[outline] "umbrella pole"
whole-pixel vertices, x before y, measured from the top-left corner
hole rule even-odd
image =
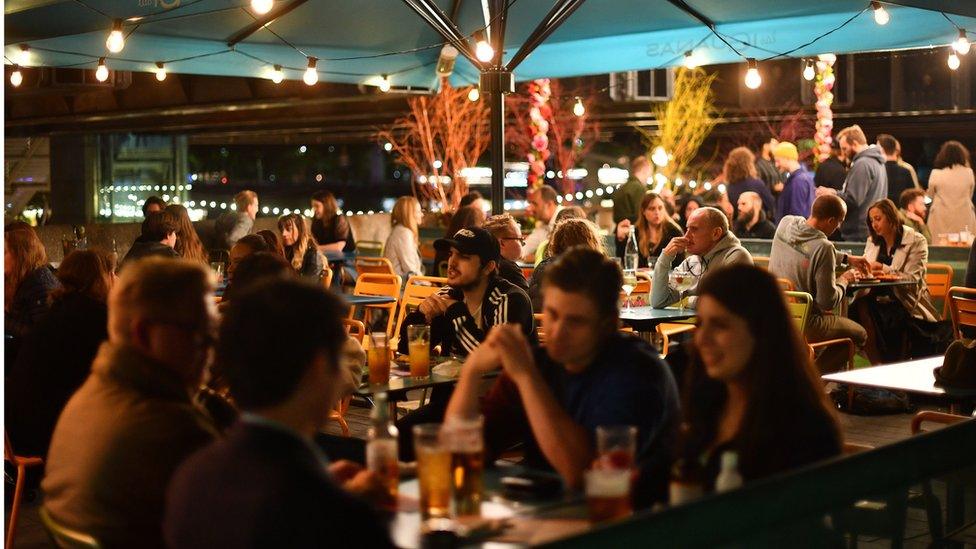
[[[505,128],[504,123],[504,98],[505,94],[514,92],[514,80],[511,72],[500,70],[490,69],[481,73],[481,90],[487,94],[490,107],[490,141],[491,155],[490,160],[491,174],[491,197],[492,213],[496,215],[504,212],[504,164],[505,160],[504,139]]]

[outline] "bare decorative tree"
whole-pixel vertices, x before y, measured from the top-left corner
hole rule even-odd
[[[440,205],[443,211],[453,211],[468,188],[465,178],[461,176],[461,170],[475,165],[489,144],[488,120],[489,109],[485,101],[471,101],[468,97],[471,88],[454,88],[443,78],[439,93],[434,95],[414,97],[408,100],[409,113],[397,120],[389,127],[378,132],[376,138],[382,143],[390,143],[398,161],[412,171],[414,195]]]

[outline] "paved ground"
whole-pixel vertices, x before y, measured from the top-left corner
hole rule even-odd
[[[910,421],[913,414],[904,414],[884,416],[857,416],[841,414],[841,421],[847,441],[876,447],[895,442],[910,436]],[[37,500],[23,504],[20,517],[15,547],[23,549],[45,547],[52,547],[41,524],[37,510]],[[924,509],[909,509],[905,535],[905,547],[914,548],[928,547],[930,541],[928,534],[928,525]],[[364,438],[368,424],[368,412],[366,408],[352,406],[347,417],[352,436]],[[859,538],[859,547],[891,547],[890,539],[866,535]],[[966,545],[976,547],[976,528],[970,528],[971,535],[962,538]],[[971,493],[966,506],[971,516],[976,506]],[[334,434],[340,434],[338,426],[332,423],[326,430]],[[937,482],[935,489],[937,495],[944,494],[944,487]]]

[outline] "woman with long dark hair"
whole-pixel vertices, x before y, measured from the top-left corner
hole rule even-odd
[[[320,279],[323,269],[323,260],[310,234],[305,218],[299,212],[281,216],[278,221],[278,228],[281,234],[284,251],[284,257],[301,276],[316,280]]]
[[[107,338],[107,297],[115,279],[112,255],[100,250],[74,250],[61,263],[56,275],[62,286],[51,292],[49,311],[26,339],[14,364],[8,371],[6,408],[7,428],[16,448],[28,455],[46,455],[51,436],[58,416],[69,398],[85,380],[98,348]]]
[[[816,373],[807,348],[788,311],[784,296],[773,276],[763,269],[749,265],[736,265],[722,269],[705,278],[699,287],[696,311],[698,322],[683,394],[684,419],[677,456],[705,464],[705,490],[710,491],[719,472],[720,458],[726,450],[738,454],[738,471],[746,481],[755,480],[837,455],[841,452],[841,435],[838,423]]]
[[[179,204],[170,204],[165,207],[165,211],[168,212],[175,218],[177,226],[177,239],[174,248],[181,257],[204,263],[208,263],[209,257],[193,225],[186,208]]]
[[[25,222],[14,222],[5,226],[4,286],[5,300],[5,333],[18,337],[24,337],[48,310],[48,296],[59,284],[48,264],[48,258],[44,247],[34,229]]]
[[[959,141],[946,141],[935,158],[934,167],[929,178],[927,193],[932,199],[928,221],[929,228],[933,236],[938,240],[940,235],[963,232],[967,227],[970,232],[976,231],[976,213],[973,202],[974,190],[976,183],[970,163],[969,151]]]
[[[663,198],[658,193],[648,192],[644,196],[640,205],[639,214],[636,224],[636,236],[639,258],[639,267],[647,267],[652,266],[661,252],[673,238],[682,236],[683,232],[681,228],[668,214],[666,204]],[[629,234],[618,232],[616,255],[623,258]],[[680,263],[685,257],[681,253],[674,261]]]
[[[338,213],[338,204],[333,194],[326,190],[315,191],[311,198],[311,204],[313,212],[313,217],[311,225],[311,232],[319,251],[323,253],[332,252],[350,252],[355,250],[356,246],[350,225],[346,218]]]

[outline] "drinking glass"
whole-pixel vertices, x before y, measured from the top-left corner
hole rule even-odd
[[[217,285],[219,286],[223,284],[224,280],[224,264],[221,262],[211,262],[210,266],[215,276]]]
[[[625,295],[626,296],[625,301],[625,308],[629,310],[631,307],[630,296],[635,286],[628,283],[624,283],[621,288]]]
[[[630,469],[593,469],[585,472],[584,479],[586,496],[590,519],[593,523],[623,518],[631,514],[632,510],[630,497],[631,473]]]
[[[423,518],[448,517],[450,512],[452,482],[451,477],[451,453],[445,444],[442,436],[440,424],[421,424],[413,426],[414,445],[417,462],[417,473],[420,491],[420,511]]]
[[[410,371],[411,376],[419,377],[430,375],[430,326],[426,325],[410,325],[408,328],[408,340]]]
[[[670,285],[674,287],[678,291],[681,298],[679,301],[679,306],[682,311],[686,308],[684,299],[684,295],[694,284],[694,278],[690,271],[682,269],[675,269],[670,273],[669,278]]]
[[[388,384],[390,375],[390,350],[388,346],[387,335],[385,332],[372,332],[370,335],[370,347],[368,351],[369,384]]]
[[[634,464],[636,452],[637,430],[636,426],[622,425],[614,425],[612,426],[598,426],[596,430],[597,448],[597,461],[599,468],[612,469],[632,469]]]
[[[470,419],[451,417],[447,418],[442,428],[443,435],[451,456],[451,477],[453,484],[453,507],[456,515],[479,515],[483,492],[483,475],[484,463],[483,440],[483,416]]]

